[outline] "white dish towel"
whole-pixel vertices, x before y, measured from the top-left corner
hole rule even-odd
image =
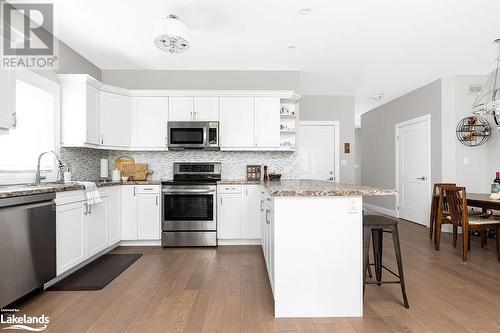
[[[79,183],[85,187],[86,196],[88,205],[93,205],[93,204],[102,202],[102,200],[100,197],[96,184],[92,182],[77,182]]]

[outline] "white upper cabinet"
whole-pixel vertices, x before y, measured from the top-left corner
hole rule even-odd
[[[255,146],[263,148],[276,148],[280,146],[280,99],[277,97],[255,97]]]
[[[101,91],[100,97],[101,129],[101,144],[106,146],[127,147],[131,145],[131,102],[129,96],[109,92]]]
[[[100,144],[100,116],[99,87],[100,83],[88,75],[78,74],[62,74],[58,75],[61,85],[61,138],[62,146],[69,147],[75,147],[84,146],[87,144],[96,145]]]
[[[219,97],[194,97],[193,120],[198,121],[219,121]]]
[[[194,114],[194,97],[169,97],[169,115],[168,117],[170,121],[192,121]]]
[[[146,149],[166,149],[167,139],[167,129],[169,101],[169,97],[132,97],[132,147]]]
[[[254,147],[254,97],[219,97],[219,104],[220,128],[220,144],[221,148],[237,148]]]
[[[10,70],[6,70],[0,69],[0,101],[2,101],[2,106],[0,109],[0,130],[7,130],[15,128],[16,124],[15,106],[16,90],[16,82],[15,71]]]

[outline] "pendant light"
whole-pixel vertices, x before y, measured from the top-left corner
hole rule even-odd
[[[472,107],[472,113],[477,115],[486,116],[493,116],[496,124],[500,127],[500,66],[500,39],[496,39],[494,42],[498,45],[498,53],[492,70],[489,74],[483,86]]]
[[[158,22],[158,31],[157,36],[154,40],[157,47],[162,50],[170,53],[171,54],[177,53],[181,53],[189,49],[190,30],[188,26],[184,23],[175,15],[172,14]]]

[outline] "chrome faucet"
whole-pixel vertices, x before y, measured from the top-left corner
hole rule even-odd
[[[41,158],[46,154],[48,153],[52,153],[56,158],[58,162],[58,179],[56,180],[60,181],[61,179],[60,174],[61,170],[64,166],[64,164],[58,155],[53,151],[42,152],[38,157],[37,168],[36,172],[35,185],[40,185],[42,179],[40,167],[41,162]],[[45,176],[42,178],[45,179]]]

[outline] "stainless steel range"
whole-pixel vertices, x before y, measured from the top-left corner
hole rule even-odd
[[[162,213],[162,246],[166,247],[189,246],[217,246],[217,197],[216,184],[221,178],[221,163],[182,163],[174,162],[173,169],[173,181],[162,183],[163,204]]]

